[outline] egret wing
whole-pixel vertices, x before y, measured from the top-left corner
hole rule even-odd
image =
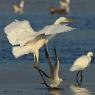
[[[45,27],[39,32],[44,33],[46,34],[44,35],[53,35],[59,33],[61,33],[66,32],[76,29],[69,26],[66,25],[68,24],[61,25],[63,24],[59,24],[57,25],[50,25]]]
[[[4,30],[10,43],[13,45],[17,45],[20,44],[20,46],[26,45],[24,44],[26,43],[34,38],[34,36],[33,36],[35,33],[33,29],[31,28],[30,24],[27,20],[21,21],[15,20],[15,21],[6,26]]]
[[[81,56],[74,61],[74,63],[70,69],[70,71],[82,70],[88,66],[91,60],[85,55]]]
[[[12,52],[15,57],[16,58],[20,57],[26,54],[29,54],[30,53],[30,49],[28,48],[26,47],[28,46],[22,46],[24,47],[16,46],[18,47],[13,47]]]

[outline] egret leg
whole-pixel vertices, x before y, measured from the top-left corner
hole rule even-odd
[[[82,71],[80,71],[80,85],[82,85],[83,77]]]
[[[36,69],[37,65],[37,58],[35,54],[34,55],[34,62],[33,67],[35,67]]]
[[[78,71],[76,77],[76,81],[78,81],[78,76],[80,72],[81,71]]]
[[[79,86],[80,84],[78,77],[80,72],[81,71],[78,71],[76,77],[76,81]]]
[[[39,70],[42,74],[48,78],[49,78],[51,77],[47,74],[41,69],[37,67],[34,68],[38,70]]]
[[[46,87],[51,88],[47,83],[43,75],[41,70],[37,68],[38,71],[43,81],[43,83]]]
[[[40,66],[39,65],[38,63],[40,62],[38,60],[39,56],[39,51],[36,51],[36,53],[34,53],[34,62],[33,66],[36,67]]]

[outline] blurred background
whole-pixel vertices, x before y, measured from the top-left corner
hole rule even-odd
[[[83,54],[85,54],[89,51],[95,52],[95,0],[71,0],[70,5],[70,12],[67,14],[56,14],[54,15],[50,14],[49,9],[52,6],[58,7],[59,5],[59,0],[24,0],[25,2],[24,9],[24,13],[22,14],[18,14],[14,13],[13,8],[13,4],[17,4],[17,6],[20,2],[20,0],[0,0],[0,63],[13,63],[27,63],[27,61],[33,62],[33,55],[31,54],[26,55],[17,59],[15,59],[11,52],[12,48],[11,44],[8,41],[4,32],[4,27],[16,19],[19,20],[28,20],[35,31],[38,31],[47,25],[53,24],[54,21],[59,17],[64,16],[73,20],[73,22],[68,24],[76,29],[75,30],[70,32],[61,34],[57,36],[49,42],[48,47],[50,52],[50,56],[54,61],[54,53],[53,48],[54,41],[55,39],[56,44],[57,52],[60,57],[62,65],[63,63],[67,64],[71,63],[79,56]],[[44,63],[45,62],[44,55],[44,50],[43,47],[40,51],[40,63]],[[92,63],[95,63],[94,61],[95,59],[93,59]]]

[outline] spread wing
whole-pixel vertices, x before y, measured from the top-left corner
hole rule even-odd
[[[35,37],[33,35],[35,34],[34,30],[31,28],[30,24],[27,20],[21,21],[15,20],[15,21],[6,26],[4,30],[10,43],[13,45],[18,45],[19,43],[20,46],[24,46],[27,42],[33,39]]]
[[[23,47],[18,46],[17,47],[13,47],[12,50],[12,52],[15,57],[16,58],[17,58],[30,53],[31,49],[30,47],[26,46],[21,46]]]
[[[35,54],[37,58],[38,59],[39,55],[38,49],[36,49],[35,45],[35,43],[37,47],[37,42],[44,37],[44,34],[43,34],[41,35],[40,35],[36,37],[31,41],[30,41],[23,46],[14,46],[12,49],[12,51],[13,55],[17,58],[30,53],[34,53],[35,50]],[[34,58],[35,58],[35,57],[34,56]],[[38,61],[38,60],[37,60],[37,61]]]
[[[71,26],[67,26],[67,24],[61,25],[63,24],[60,24],[56,25],[50,25],[45,27],[41,30],[38,32],[43,33],[45,33],[46,36],[51,35],[55,35],[55,34],[67,32],[75,29],[76,28],[69,27]]]

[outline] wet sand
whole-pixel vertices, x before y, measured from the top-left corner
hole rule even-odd
[[[73,72],[73,73],[69,71],[69,69],[71,65],[72,64],[61,64],[60,67],[61,67],[60,70],[60,76],[63,78],[64,82],[59,86],[60,90],[50,90],[46,88],[43,84],[41,84],[42,81],[38,73],[32,66],[31,62],[27,62],[26,64],[24,63],[25,64],[19,63],[21,64],[16,63],[10,64],[0,64],[0,95],[95,95],[95,73],[94,75],[95,69],[95,64],[91,64],[91,66],[84,71],[83,76],[84,74],[83,86],[80,88],[74,85],[76,84],[75,79],[75,74],[77,73]],[[48,68],[45,68],[49,66],[46,64],[41,64],[41,66],[48,74]]]

